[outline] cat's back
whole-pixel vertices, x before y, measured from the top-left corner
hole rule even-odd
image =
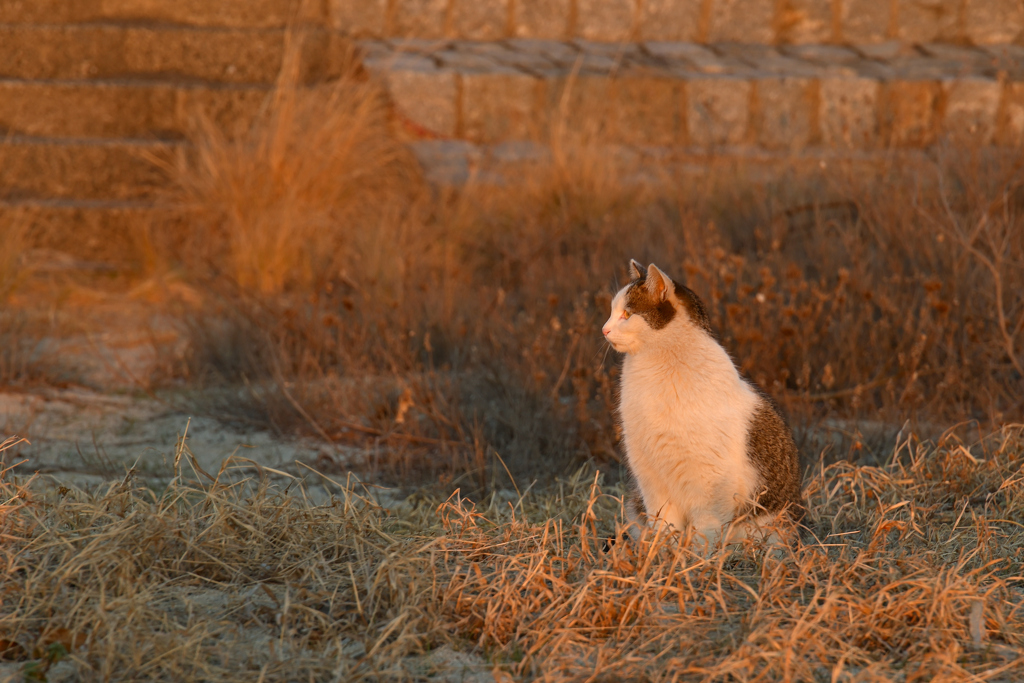
[[[791,516],[798,519],[803,515],[804,503],[801,492],[802,476],[798,448],[780,407],[769,395],[755,385],[751,385],[758,399],[748,427],[746,451],[747,456],[759,475],[763,489],[758,498],[758,505],[768,512],[774,512],[789,506]]]

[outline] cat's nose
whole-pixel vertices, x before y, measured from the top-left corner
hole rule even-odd
[[[607,327],[603,327],[602,330],[603,333],[606,337],[609,333],[611,328]]]

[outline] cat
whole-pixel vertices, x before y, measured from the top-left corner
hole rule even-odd
[[[629,264],[631,281],[616,294],[611,305],[611,314],[602,331],[608,343],[617,351],[624,353],[619,410],[627,462],[635,489],[624,503],[630,536],[640,538],[640,525],[666,523],[684,532],[692,529],[702,535],[709,547],[721,540],[734,543],[758,527],[771,524],[783,513],[798,522],[803,511],[799,457],[793,437],[778,407],[756,384],[742,377],[725,349],[715,339],[705,307],[694,291],[674,281],[653,264],[645,268],[634,260]],[[741,515],[748,521],[735,525],[729,524]],[[728,524],[732,533],[721,539]]]

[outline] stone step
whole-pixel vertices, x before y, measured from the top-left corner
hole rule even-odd
[[[382,38],[403,37],[434,39],[496,40],[505,38],[578,39],[615,43],[635,41],[676,41],[701,43],[812,44],[877,44],[895,41],[905,44],[937,42],[983,45],[1015,42],[1024,31],[1024,6],[1017,0],[719,0],[163,0],[0,0],[0,23],[73,24],[107,22],[214,27],[281,28],[291,23],[328,25],[353,36]]]
[[[20,200],[0,200],[0,224],[25,231],[27,249],[44,249],[71,254],[78,260],[116,271],[139,271],[145,264],[152,231],[167,230],[172,223],[174,215],[148,201]]]
[[[51,25],[0,24],[0,78],[27,80],[148,79],[253,84],[270,84],[278,77],[285,48],[285,31],[281,29],[213,28],[200,29],[175,26],[142,26],[113,24]],[[311,28],[294,37],[302,46],[303,81],[309,82],[327,79],[340,73],[349,57],[350,42],[339,32]]]
[[[367,55],[363,63],[387,83],[393,102],[412,130],[424,137],[465,139],[477,143],[544,138],[555,124],[607,144],[680,146],[703,150],[742,146],[772,150],[797,150],[811,147],[863,150],[928,146],[948,135],[976,145],[1016,145],[1024,141],[1024,49],[1012,45],[976,48],[932,44],[911,50],[869,50],[827,45],[776,47],[752,45],[700,45],[689,43],[610,44],[554,41],[367,41],[358,42]]]
[[[8,79],[0,81],[0,134],[38,137],[182,139],[191,128],[197,114],[208,117],[230,134],[237,134],[251,125],[268,91],[266,86],[244,85],[198,84],[160,81],[121,80],[85,81],[36,81]]]
[[[0,0],[0,23],[72,24],[76,23],[117,22],[147,24],[172,24],[202,27],[223,27],[280,28],[297,19],[322,22],[326,17],[321,3],[296,0]]]
[[[960,44],[993,44],[1014,42],[1024,31],[1024,5],[1015,0],[719,0],[332,0],[330,18],[336,27],[366,37],[407,37],[437,39],[497,40],[505,38],[580,39],[616,43],[635,41],[677,41],[707,43],[806,44],[810,43],[861,44],[897,41],[906,44],[945,42]]]
[[[77,140],[26,138],[14,137],[0,142],[0,200],[70,199],[87,200],[134,200],[150,198],[160,193],[168,184],[166,168],[174,164],[176,155],[183,152],[182,145],[142,140]]]

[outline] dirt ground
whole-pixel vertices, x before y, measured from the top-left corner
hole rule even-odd
[[[17,329],[0,330],[0,344],[28,342],[15,361],[34,368],[32,379],[4,384],[0,374],[0,441],[13,436],[24,440],[3,453],[2,463],[23,479],[37,473],[41,483],[92,490],[109,481],[120,481],[130,469],[148,488],[159,489],[172,479],[175,455],[184,439],[199,469],[215,476],[227,458],[247,459],[256,465],[295,475],[304,475],[311,493],[327,499],[331,485],[296,463],[315,466],[327,462],[332,473],[355,465],[363,455],[362,448],[326,444],[218,420],[198,405],[197,390],[166,378],[168,366],[179,360],[185,345],[180,330],[143,295],[115,296],[82,295],[83,289],[74,289],[50,320],[31,317],[20,340]],[[382,503],[393,506],[400,495],[377,486],[373,490]]]
[[[80,484],[95,483],[122,475],[133,466],[142,474],[157,478],[170,477],[176,445],[183,436],[203,469],[215,473],[227,456],[240,455],[272,468],[291,467],[296,459],[312,462],[324,450],[321,446],[254,431],[241,432],[212,418],[192,415],[167,402],[148,397],[106,394],[82,388],[57,389],[41,388],[19,393],[0,393],[0,414],[4,433],[19,435],[29,441],[12,449],[8,462],[25,459],[18,472],[36,471],[53,478]]]

